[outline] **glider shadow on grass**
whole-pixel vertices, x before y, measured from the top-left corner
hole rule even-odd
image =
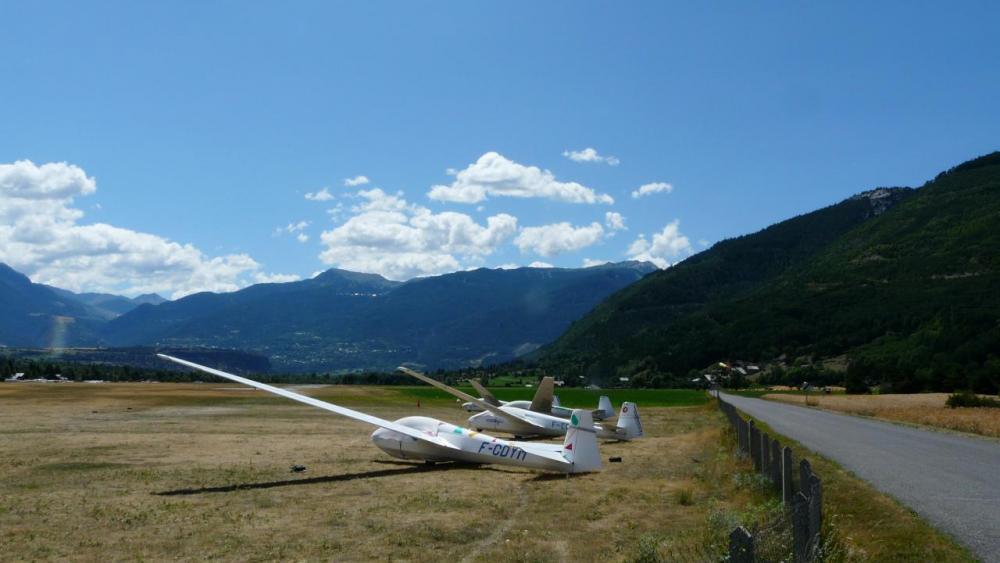
[[[288,486],[310,485],[350,481],[355,480],[399,476],[416,473],[475,468],[479,470],[490,470],[511,473],[515,472],[492,468],[486,468],[474,464],[462,463],[416,464],[397,462],[380,462],[395,465],[403,465],[404,467],[389,469],[382,469],[353,473],[274,481],[250,483],[243,483],[206,487],[177,489],[151,493],[157,496],[179,496],[212,493],[223,493],[249,490],[266,489]]]

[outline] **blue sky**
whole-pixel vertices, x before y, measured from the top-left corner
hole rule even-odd
[[[40,281],[75,289],[180,295],[200,290],[230,290],[256,281],[301,278],[333,266],[380,272],[397,279],[472,267],[543,263],[576,268],[588,260],[652,259],[667,266],[721,239],[753,231],[879,185],[919,185],[944,168],[1000,148],[998,4],[985,2],[931,3],[662,3],[329,3],[127,3],[7,2],[0,7],[0,212],[0,259]],[[575,161],[564,155],[589,148],[606,160]],[[647,183],[672,187],[634,199],[631,193]],[[332,200],[305,199],[325,188]],[[360,174],[368,184],[344,185]]]

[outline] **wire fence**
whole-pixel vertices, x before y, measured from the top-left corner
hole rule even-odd
[[[796,465],[790,448],[782,446],[778,440],[759,430],[754,421],[743,419],[732,405],[719,398],[718,403],[720,409],[726,416],[735,435],[739,455],[749,458],[755,471],[768,480],[783,500],[784,510],[763,522],[756,523],[748,529],[741,526],[730,532],[728,561],[736,563],[791,561],[798,563],[816,561],[821,553],[822,531],[822,481],[813,473],[809,460],[803,459]]]

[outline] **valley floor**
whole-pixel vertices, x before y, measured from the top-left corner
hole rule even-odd
[[[647,438],[633,443],[602,444],[602,457],[621,456],[623,463],[606,463],[603,473],[568,478],[501,466],[476,467],[440,465],[431,468],[393,460],[369,444],[370,427],[230,384],[66,384],[0,384],[0,554],[14,560],[386,560],[506,560],[599,561],[632,560],[646,545],[658,551],[715,549],[728,530],[705,532],[711,514],[744,505],[748,497],[730,479],[735,461],[721,436],[722,418],[711,405],[641,409]],[[463,424],[467,415],[450,400],[424,400],[418,412],[412,397],[385,387],[309,387],[301,391],[389,418],[417,413]],[[289,473],[292,464],[306,465],[306,473]]]

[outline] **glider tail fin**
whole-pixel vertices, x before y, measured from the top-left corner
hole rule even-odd
[[[563,457],[573,464],[570,473],[581,473],[597,471],[601,470],[601,460],[596,433],[590,411],[577,409],[572,412],[569,425],[563,444]]]
[[[598,410],[600,418],[603,419],[611,418],[615,416],[615,412],[612,404],[608,396],[602,395],[599,399]]]
[[[629,440],[643,436],[643,431],[638,411],[635,403],[629,402],[624,402],[621,407],[616,426],[618,432],[624,440]]]

